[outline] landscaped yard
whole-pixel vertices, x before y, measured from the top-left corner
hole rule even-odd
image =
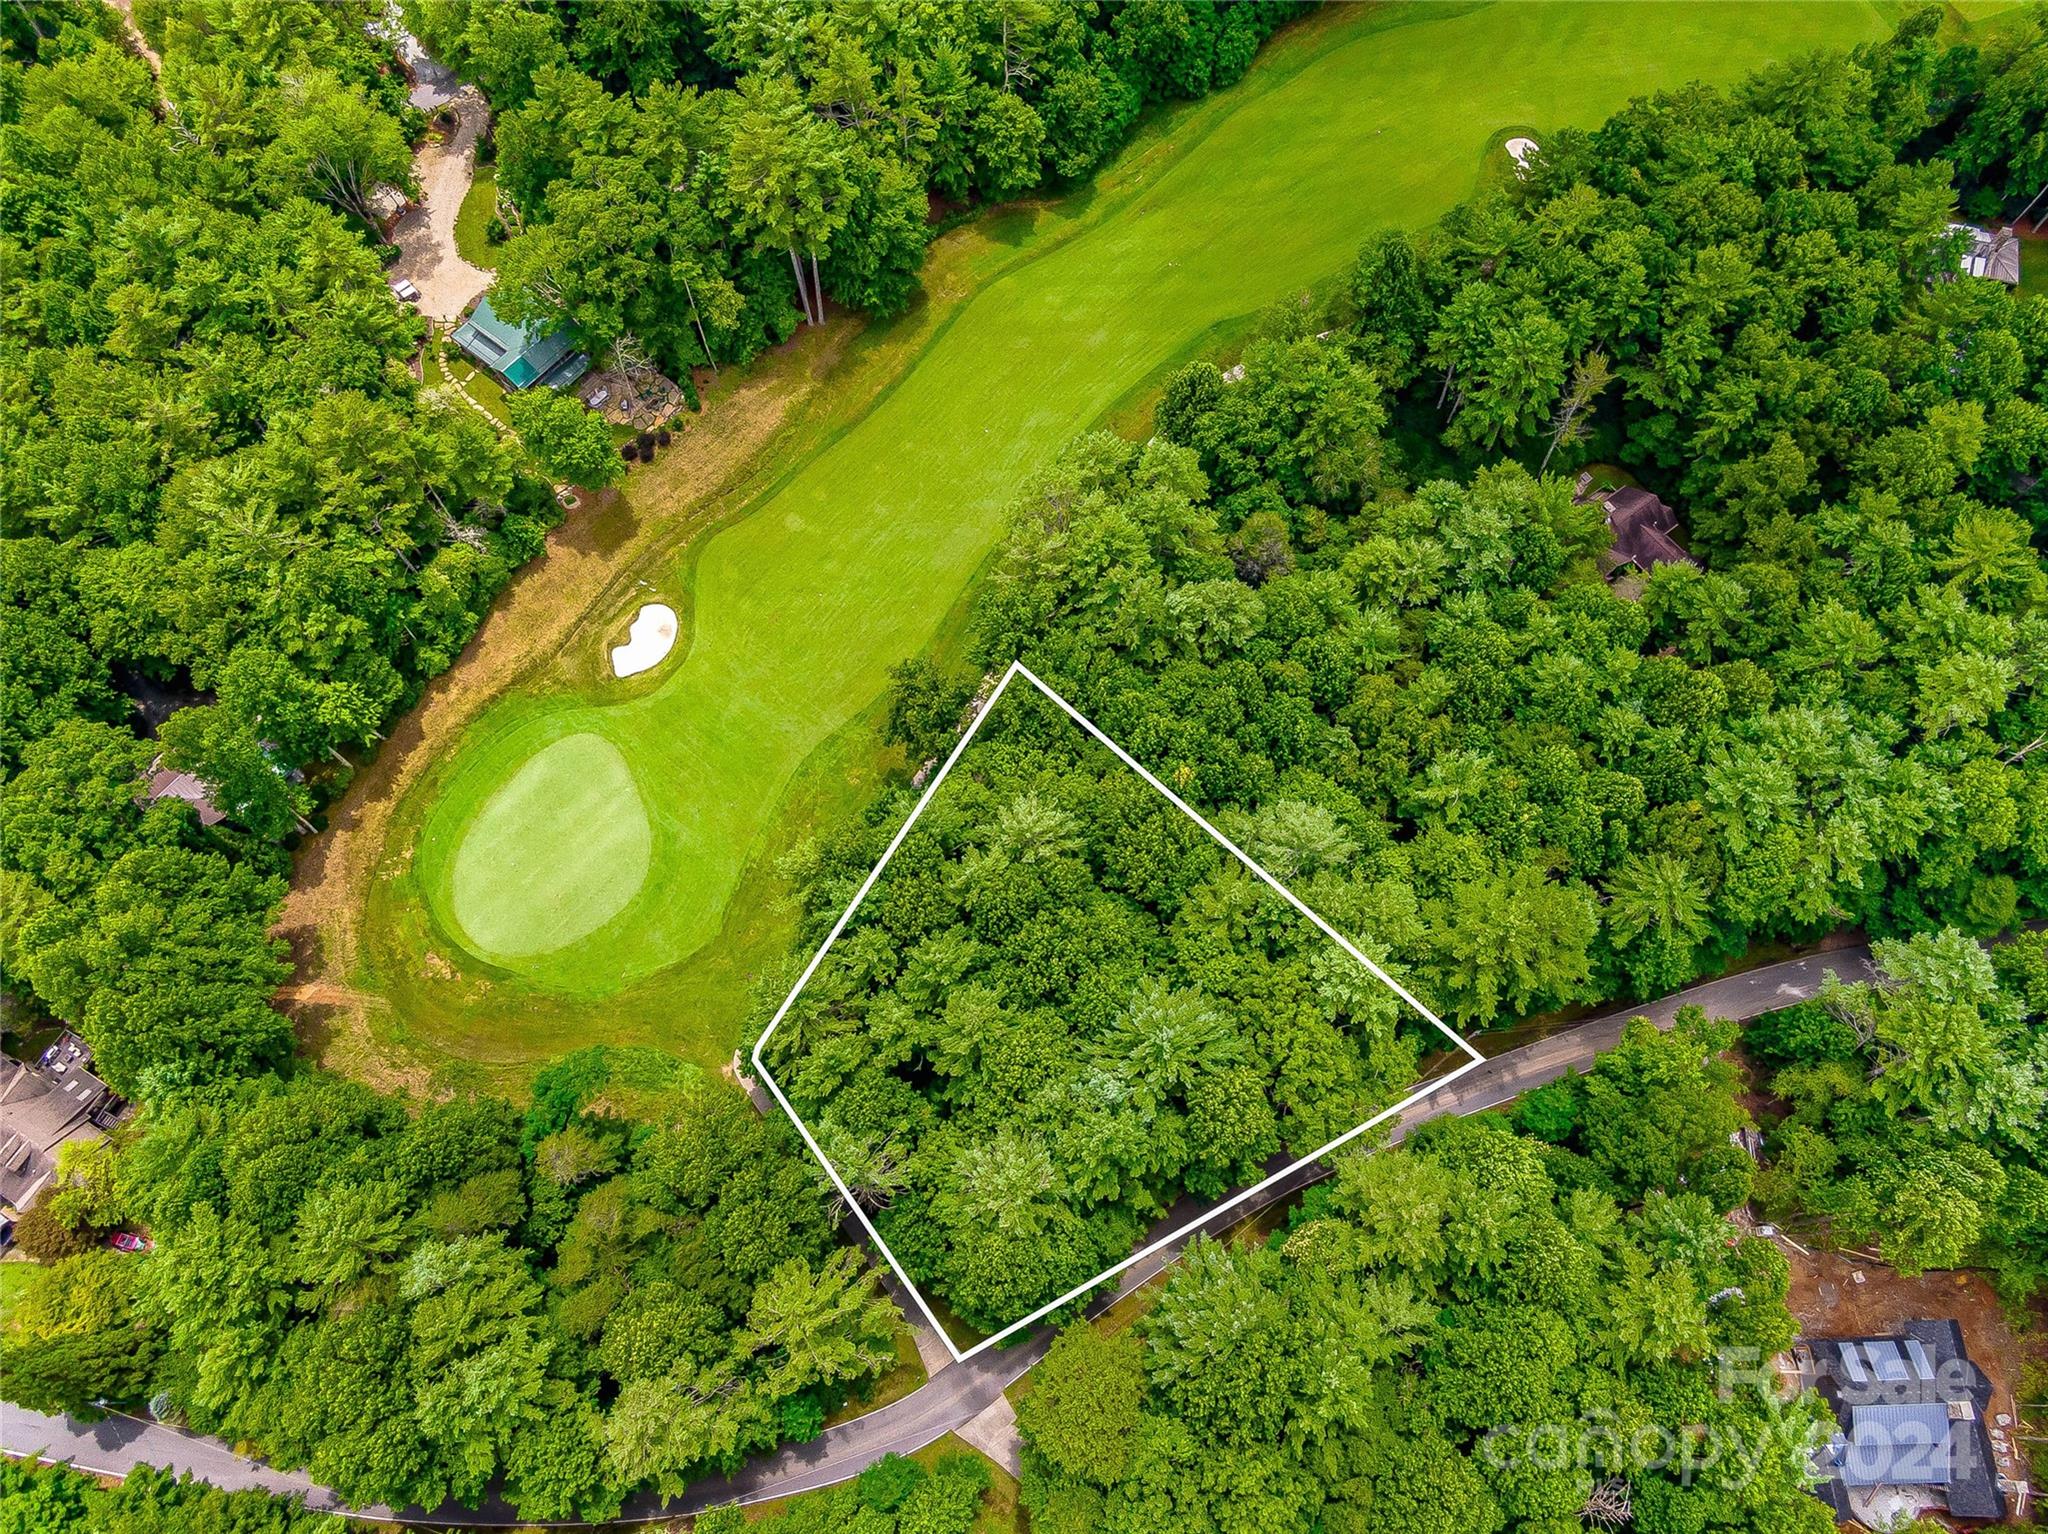
[[[495,249],[486,237],[486,227],[496,210],[495,166],[481,163],[476,166],[474,178],[461,204],[454,226],[454,236],[458,254],[472,265],[488,271],[495,269]]]
[[[1155,388],[1173,366],[1242,334],[1249,314],[1340,269],[1374,229],[1422,224],[1469,192],[1503,126],[1597,122],[1633,94],[1694,78],[1728,80],[1771,58],[1880,35],[1890,10],[1846,4],[1733,8],[1629,5],[1342,10],[1280,37],[1243,85],[1145,132],[1094,191],[1064,203],[997,213],[979,227],[989,257],[972,292],[865,412],[824,438],[711,537],[638,574],[684,616],[685,643],[649,678],[621,684],[602,674],[602,632],[543,679],[489,709],[392,815],[383,876],[369,890],[365,988],[390,998],[412,1049],[516,1068],[595,1040],[653,1042],[716,1065],[737,1041],[752,979],[786,947],[789,922],[764,861],[815,817],[841,814],[875,772],[873,716],[889,667],[946,632],[1021,480],[1065,439]],[[531,794],[514,815],[503,796],[538,753],[576,736],[610,741],[631,773],[604,804]],[[615,838],[607,816],[650,828],[646,872],[590,870]],[[486,905],[491,929],[584,929],[555,947],[509,951],[463,913]],[[660,468],[628,481],[627,505],[643,516],[665,508]],[[456,898],[461,866],[525,871]],[[558,920],[559,890],[573,884],[595,902],[583,922]],[[616,628],[648,594],[635,583]]]
[[[2018,291],[2027,296],[2048,294],[2048,235],[2021,240],[2021,281]]]
[[[505,389],[496,378],[480,369],[443,337],[429,342],[424,367],[424,380],[428,385],[456,383],[506,431],[511,429],[505,402]]]
[[[39,1269],[37,1264],[23,1260],[0,1262],[0,1330],[11,1324],[18,1301]]]

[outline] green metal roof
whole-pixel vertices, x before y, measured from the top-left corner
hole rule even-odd
[[[574,353],[573,342],[566,327],[541,335],[536,326],[518,326],[496,315],[487,295],[453,334],[454,343],[477,362],[502,377],[513,388],[523,388],[545,380],[560,388],[580,375],[588,365],[586,358]]]

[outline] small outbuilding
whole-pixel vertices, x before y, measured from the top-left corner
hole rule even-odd
[[[369,221],[387,238],[412,205],[404,189],[387,182],[379,182],[373,187],[365,200],[365,207]]]
[[[1988,230],[1964,223],[1950,223],[1950,233],[1970,236],[1970,241],[1958,260],[1958,274],[1998,281],[2015,288],[2021,280],[2021,248],[2017,234],[2012,229]]]
[[[160,758],[153,765],[145,784],[143,798],[145,803],[152,803],[165,798],[177,799],[192,805],[202,826],[211,827],[226,819],[225,813],[214,804],[209,786],[192,773],[164,767]]]
[[[511,389],[524,389],[538,384],[561,390],[575,383],[590,366],[589,356],[577,350],[566,327],[544,332],[538,325],[517,326],[497,315],[486,295],[454,331],[451,339],[458,348]]]

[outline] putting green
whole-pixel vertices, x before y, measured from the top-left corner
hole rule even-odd
[[[416,886],[394,891],[381,919],[393,954],[440,941],[404,902],[424,894],[436,926],[566,1007],[520,1028],[531,1048],[566,1047],[608,1011],[587,1006],[706,951],[805,760],[883,692],[888,667],[928,645],[1000,531],[1004,506],[1033,467],[1163,369],[1241,327],[1245,317],[1341,269],[1376,229],[1421,226],[1474,189],[1489,148],[1505,130],[1596,124],[1635,95],[1696,80],[1728,82],[1768,61],[1882,36],[1898,8],[1867,4],[1599,4],[1360,7],[1281,36],[1241,86],[1147,134],[1084,195],[991,224],[1015,255],[938,327],[897,380],[859,417],[794,464],[738,519],[652,576],[660,590],[688,592],[685,647],[654,687],[533,688],[481,715],[446,768],[430,775]],[[625,878],[592,874],[582,840],[608,831],[529,782],[531,752],[595,730],[616,743],[649,795],[652,877],[630,898]],[[464,1048],[508,1025],[451,996]],[[630,1026],[675,1027],[643,984]],[[524,888],[499,872],[513,863],[547,888]],[[554,862],[579,868],[572,889]]]
[[[506,962],[550,953],[591,933],[630,903],[645,883],[654,840],[646,808],[630,767],[619,747],[599,734],[585,732],[561,738],[529,756],[485,802],[463,830],[449,865],[448,914],[480,955]]]

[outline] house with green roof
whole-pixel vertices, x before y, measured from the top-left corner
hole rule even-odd
[[[544,332],[537,326],[516,326],[497,315],[486,295],[453,333],[452,340],[461,351],[512,389],[523,389],[539,383],[558,390],[574,383],[589,368],[590,357],[576,350],[567,327]]]

